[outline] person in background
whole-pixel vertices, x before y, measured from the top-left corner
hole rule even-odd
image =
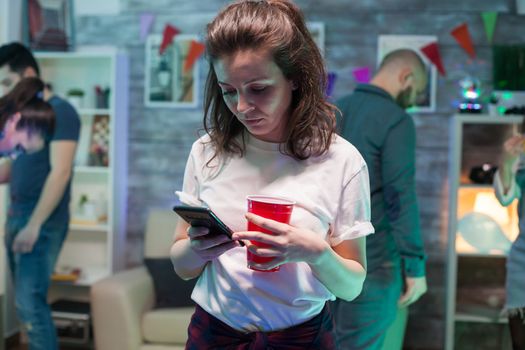
[[[499,201],[504,206],[508,206],[516,199],[518,199],[519,235],[513,243],[509,252],[506,263],[506,299],[503,313],[508,317],[513,349],[514,350],[525,350],[525,232],[525,211],[523,208],[523,199],[522,195],[525,190],[525,157],[524,152],[525,140],[525,136],[521,135],[515,135],[507,140],[503,145],[504,151],[501,165],[495,174],[494,181],[495,194]]]
[[[37,152],[43,149],[46,140],[51,136],[54,129],[55,116],[51,106],[42,99],[44,86],[43,82],[37,78],[25,78],[18,83],[15,88],[8,93],[0,98],[0,156],[7,157],[14,159],[20,154]]]
[[[210,235],[206,227],[190,226],[181,219],[176,229],[176,240],[171,249],[171,257],[176,273],[184,279],[199,278],[191,296],[197,305],[189,327],[186,349],[226,348],[231,349],[334,349],[333,322],[326,302],[337,297],[350,301],[359,294],[366,275],[365,237],[374,231],[370,223],[369,181],[366,164],[355,148],[335,134],[335,107],[325,100],[326,72],[321,55],[307,28],[302,14],[296,5],[286,0],[238,1],[224,8],[207,27],[206,47],[210,68],[205,90],[205,109],[204,126],[207,133],[194,143],[186,167],[180,200],[186,204],[208,206],[234,231],[233,240],[224,235]],[[289,225],[246,212],[246,196],[251,194],[286,197],[296,202]],[[259,257],[272,257],[273,261],[253,265],[260,270],[280,269],[274,272],[252,270],[247,267],[246,249]],[[274,235],[246,230],[246,220],[271,231]],[[251,245],[250,240],[269,244],[267,248]],[[240,247],[238,240],[244,240],[248,247]]]
[[[44,90],[43,95],[35,92],[34,96],[43,98],[53,109],[55,116],[54,133],[46,139],[40,151],[18,155],[14,160],[5,159],[0,166],[0,182],[9,182],[10,202],[6,225],[5,242],[14,283],[15,299],[17,314],[28,336],[30,350],[50,350],[58,348],[56,332],[47,300],[47,293],[52,272],[63,242],[68,231],[69,217],[70,184],[72,175],[74,158],[80,131],[80,120],[75,110],[64,100]],[[0,46],[0,85],[7,94],[24,78],[39,77],[39,67],[32,53],[21,44],[15,42]],[[26,91],[28,95],[34,91]]]
[[[418,54],[409,49],[399,49],[390,53],[383,59],[378,71],[369,84],[358,84],[353,94],[342,98],[337,104],[343,114],[339,124],[341,136],[353,144],[363,156],[368,166],[370,175],[372,222],[376,232],[367,241],[367,257],[368,271],[361,295],[352,302],[338,299],[332,304],[336,326],[337,341],[341,349],[381,349],[387,329],[394,322],[399,307],[403,313],[406,307],[416,301],[427,289],[425,274],[425,256],[420,229],[418,206],[415,190],[415,128],[412,118],[404,110],[416,102],[416,98],[425,91],[427,83],[425,66]],[[393,345],[386,344],[390,350]]]

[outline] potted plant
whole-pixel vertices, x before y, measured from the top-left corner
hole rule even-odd
[[[83,107],[84,92],[82,89],[78,88],[72,88],[67,91],[67,100],[77,109],[79,109]]]

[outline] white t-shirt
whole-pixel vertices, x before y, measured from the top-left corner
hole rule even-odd
[[[374,231],[370,221],[370,194],[368,174],[365,162],[355,147],[337,135],[328,152],[322,156],[299,161],[279,152],[279,144],[264,142],[246,135],[246,151],[243,157],[234,156],[222,161],[212,160],[212,169],[206,165],[213,154],[213,149],[206,135],[194,143],[186,167],[182,194],[178,194],[182,203],[194,205],[199,202],[213,210],[222,221],[234,231],[245,231],[247,223],[244,215],[247,210],[246,196],[253,194],[285,197],[296,201],[290,225],[311,230],[334,246],[344,241],[367,235]],[[334,295],[314,276],[308,264],[303,262],[283,264],[278,272],[258,272],[247,268],[246,247],[237,247],[226,252],[206,265],[192,294],[192,299],[209,313],[234,328],[246,332],[280,330],[306,321],[317,315],[323,308],[326,301],[335,299]]]

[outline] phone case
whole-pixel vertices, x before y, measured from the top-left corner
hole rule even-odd
[[[227,236],[231,239],[233,231],[224,224],[216,215],[211,209],[203,207],[196,207],[181,205],[177,205],[173,209],[176,213],[188,223],[193,226],[203,226],[209,228],[211,234],[215,235],[219,234],[223,234]],[[245,244],[241,241],[237,241],[242,245]]]

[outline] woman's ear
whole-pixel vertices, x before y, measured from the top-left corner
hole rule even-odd
[[[291,85],[292,91],[293,91],[297,90],[298,86],[298,85],[295,81],[291,81]]]

